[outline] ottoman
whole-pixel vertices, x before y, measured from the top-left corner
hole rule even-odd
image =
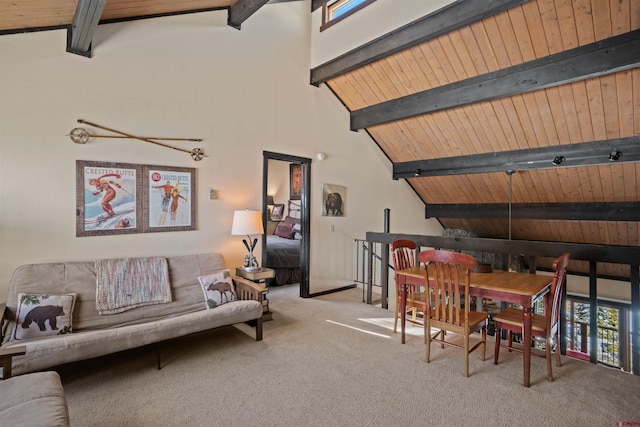
[[[69,426],[69,417],[65,394],[58,373],[51,371],[21,375],[0,381],[0,418],[2,425],[23,427],[30,426],[36,427],[45,426]]]

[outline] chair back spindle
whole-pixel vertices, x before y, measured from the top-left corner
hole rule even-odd
[[[415,251],[417,246],[415,242],[408,240],[396,240],[391,243],[391,248],[394,270],[397,271],[402,269],[413,268],[415,265]]]
[[[547,314],[547,310],[550,309],[551,311],[550,315],[547,315],[547,324],[548,330],[553,332],[558,326],[560,315],[562,295],[565,284],[566,270],[569,260],[569,254],[565,253],[554,260],[553,266],[554,276],[550,291],[551,307],[545,307],[545,315]]]

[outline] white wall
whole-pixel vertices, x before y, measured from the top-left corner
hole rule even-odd
[[[265,5],[237,30],[226,25],[227,13],[220,11],[127,22],[99,26],[94,42],[94,57],[90,59],[66,53],[66,30],[0,36],[0,302],[6,298],[8,282],[13,270],[21,264],[116,257],[183,254],[222,251],[229,266],[241,265],[245,250],[239,239],[229,235],[233,209],[261,208],[262,150],[314,158],[317,151],[327,152],[327,160],[312,163],[311,285],[329,287],[352,278],[354,238],[363,238],[366,231],[382,229],[382,214],[385,207],[392,208],[392,232],[440,234],[438,222],[425,220],[423,205],[405,182],[391,180],[391,164],[364,132],[349,132],[348,113],[326,87],[316,88],[309,84],[311,20],[307,1]],[[75,160],[107,161],[197,168],[197,204],[198,226],[196,231],[75,238]],[[174,143],[184,148],[202,147],[208,157],[196,163],[187,154],[135,140],[95,139],[84,145],[75,144],[66,136],[80,118],[137,135],[204,138],[204,143]],[[347,186],[350,207],[345,219],[320,217],[321,184],[325,182]],[[210,201],[208,188],[218,189],[219,199]],[[335,224],[335,232],[328,234],[329,224]]]
[[[288,162],[270,159],[268,167],[269,169],[267,188],[267,194],[273,196],[275,204],[284,204],[286,210],[288,200],[290,199],[289,170],[290,163]]]
[[[318,9],[313,13],[312,30],[312,57],[311,64],[312,68],[322,64],[336,57],[368,42],[431,13],[455,1],[454,0],[378,0],[322,32],[318,31],[322,23],[322,8]]]
[[[598,297],[603,299],[629,303],[631,300],[631,286],[630,282],[598,278],[596,284]],[[589,295],[589,277],[581,276],[575,276],[567,275],[567,292],[577,295],[588,297]]]

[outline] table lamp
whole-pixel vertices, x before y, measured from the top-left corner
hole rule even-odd
[[[261,215],[260,211],[253,211],[247,209],[247,210],[235,210],[232,225],[232,235],[246,235],[248,239],[243,239],[243,242],[249,253],[245,257],[243,269],[246,271],[254,271],[260,268],[257,261],[253,254],[253,249],[255,248],[258,238],[251,238],[252,235],[263,234],[264,232]]]

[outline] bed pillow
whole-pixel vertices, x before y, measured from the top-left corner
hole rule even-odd
[[[289,216],[286,216],[282,222],[289,224],[298,224],[300,223],[300,219]]]
[[[20,340],[44,336],[67,334],[72,332],[72,315],[75,303],[76,293],[64,294],[41,294],[19,293],[16,318],[16,324],[13,335],[13,339]]]
[[[231,301],[237,300],[237,296],[234,287],[230,272],[227,268],[208,275],[198,277],[198,280],[201,285],[205,299],[205,304],[207,308],[213,308]]]
[[[278,224],[274,233],[276,235],[283,238],[291,239],[292,237],[292,232],[293,226],[294,224],[289,223],[285,223],[284,221]]]
[[[297,224],[294,224],[292,230],[292,238],[295,239],[299,240],[302,238],[301,231],[301,226],[298,222]]]

